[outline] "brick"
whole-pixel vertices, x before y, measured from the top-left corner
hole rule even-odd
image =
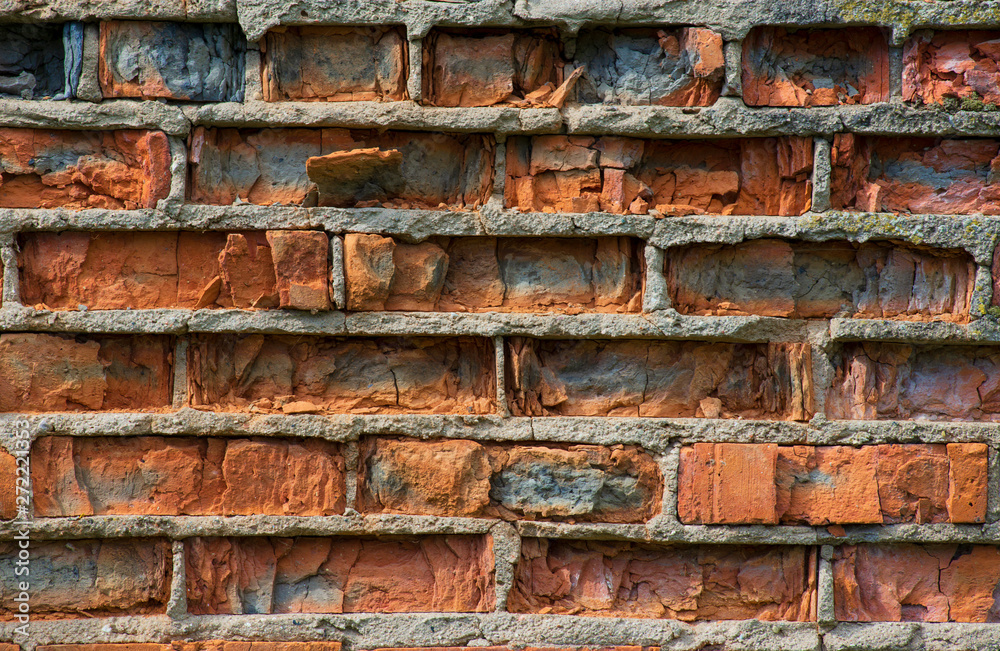
[[[115,539],[111,540],[82,540],[43,542],[31,542],[31,576],[40,578],[31,582],[31,617],[63,618],[100,617],[123,615],[163,614],[169,597],[172,558],[170,542],[164,539]],[[15,587],[21,579],[14,575],[14,559],[19,551],[16,542],[5,542],[0,545],[0,618],[13,619]]]
[[[190,201],[201,204],[227,205],[240,201],[263,205],[302,205],[307,199],[325,206],[352,207],[376,206],[435,209],[443,205],[450,207],[478,207],[486,202],[492,187],[494,141],[484,135],[335,129],[221,129],[197,127],[190,138],[189,159],[191,164]]]
[[[251,410],[257,412],[281,411],[283,407],[298,403],[293,409],[300,412],[376,414],[394,413],[483,414],[494,412],[495,364],[490,340],[462,337],[442,338],[350,338],[255,335],[199,335],[192,337],[189,347],[189,389],[193,406],[231,411]]]
[[[39,651],[340,651],[342,644],[336,641],[308,642],[227,641],[219,640],[208,640],[206,641],[174,641],[169,644],[141,643],[77,644],[66,644],[44,645],[35,648]],[[1,643],[0,651],[5,651]],[[15,647],[10,651],[18,651]]]
[[[987,447],[983,444],[898,444],[855,447],[843,446],[780,446],[773,444],[724,444],[698,443],[681,449],[678,485],[678,510],[681,521],[687,524],[880,524],[944,522],[981,524],[986,519]]]
[[[99,60],[99,81],[104,97],[183,100],[213,102],[243,100],[243,93],[246,40],[236,24],[129,21],[105,21],[100,23]]]
[[[740,619],[815,621],[816,575],[816,549],[793,546],[769,547],[735,546],[665,547],[623,542],[600,542],[534,539],[522,539],[522,550],[509,603],[511,612],[531,613],[666,618],[686,621]]]
[[[489,237],[439,238],[418,244],[408,244],[376,235],[348,234],[345,238],[345,263],[348,309],[477,312],[503,311],[508,312],[538,311],[581,312],[638,312],[641,308],[642,259],[640,241],[629,238],[494,238]]]
[[[993,180],[993,169],[1000,165],[1000,140],[980,139],[906,138],[859,136],[851,134],[835,134],[832,155],[831,206],[836,209],[877,212],[929,213],[934,214],[1000,214],[1000,190]]]
[[[581,31],[577,38],[573,65],[586,70],[575,87],[577,100],[585,104],[603,103],[610,104],[684,106],[710,106],[717,100],[721,92],[725,76],[725,66],[722,36],[706,28],[653,29],[647,28],[615,29],[601,27]]]
[[[427,536],[407,539],[329,538],[193,538],[185,541],[188,608],[192,614],[408,612],[485,612],[492,609],[494,598],[493,559],[488,536]]]
[[[344,461],[337,445],[318,440],[289,441],[281,440],[169,437],[57,437],[38,438],[32,450],[33,503],[36,517],[107,515],[269,515],[320,516],[343,514],[345,505]]]
[[[629,138],[555,135],[531,137],[515,137],[507,139],[505,205],[525,211],[562,212],[610,212],[618,214],[646,214],[651,207],[664,215],[707,214],[800,215],[811,206],[812,139],[798,137],[707,141],[638,140]]]
[[[42,645],[35,647],[38,651],[170,651],[171,647],[165,644],[145,643],[95,643],[93,644],[62,644]]]
[[[552,30],[480,30],[470,31],[448,30],[434,30],[424,40],[423,61],[424,97],[428,103],[438,106],[488,106],[503,103],[518,103],[530,98],[544,87],[553,90],[564,82],[564,63],[557,35]]]
[[[834,419],[910,419],[952,421],[973,420],[1000,421],[1000,354],[995,347],[979,346],[917,346],[883,343],[846,343],[834,358],[835,377],[827,395],[826,415]]]
[[[981,545],[918,545],[906,544],[885,546],[867,545],[846,545],[835,548],[833,563],[836,617],[841,621],[869,622],[877,621],[972,622],[996,622],[993,591],[1000,580],[1000,552],[996,547]]]
[[[159,200],[168,197],[171,181],[171,153],[166,135],[159,131],[128,130],[110,131],[67,131],[0,127],[0,208],[68,208],[73,209],[96,208],[121,209],[154,208]]]
[[[361,101],[406,99],[407,49],[404,31],[401,27],[347,27],[313,26],[287,27],[281,26],[268,31],[263,42],[262,80],[265,101]]]
[[[215,232],[91,232],[69,231],[60,233],[39,232],[19,234],[21,302],[43,309],[138,309],[161,308],[273,307],[329,310],[329,242],[325,233],[317,231]]]
[[[73,411],[154,409],[168,407],[171,403],[173,338],[166,336],[111,336],[91,337],[22,333],[0,334],[0,412]]]
[[[509,402],[515,415],[763,418],[807,421],[812,411],[811,355],[807,344],[737,344],[668,341],[590,340],[554,341],[510,337],[506,357]]]
[[[17,514],[17,491],[16,487],[17,471],[17,463],[15,457],[5,449],[0,448],[0,520],[12,520]]]
[[[359,509],[364,512],[470,517],[501,517],[507,519],[538,519],[589,522],[643,522],[658,513],[662,492],[662,480],[655,460],[648,454],[633,446],[541,446],[485,444],[464,440],[425,441],[410,439],[379,439],[363,441],[359,477]]]
[[[802,318],[846,317],[927,320],[968,321],[976,273],[975,261],[967,252],[955,249],[934,249],[882,242],[810,242],[764,239],[732,245],[703,244],[667,249],[666,271],[672,307],[682,314],[713,315],[756,315]]]
[[[997,46],[1000,32],[975,30],[936,31],[920,31],[910,37],[904,48],[903,61],[903,97],[905,101],[926,104],[942,104],[947,99],[969,99],[995,105],[1000,104],[1000,50]]]
[[[52,98],[65,92],[66,81],[64,71],[65,53],[63,39],[64,30],[72,29],[68,24],[0,24],[0,42],[4,43],[4,51],[0,63],[0,97],[12,97],[20,99],[45,99]]]
[[[842,104],[868,104],[888,101],[890,88],[889,49],[885,31],[877,27],[855,27],[832,29],[790,29],[782,27],[757,27],[743,40],[742,75],[743,99],[749,106],[822,106]]]

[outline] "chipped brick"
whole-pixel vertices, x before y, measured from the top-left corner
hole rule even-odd
[[[1000,46],[1000,32],[974,30],[936,31],[922,31],[915,33],[905,44],[903,59],[903,97],[906,101],[927,104],[942,104],[947,98],[980,100],[993,105],[1000,105]]]

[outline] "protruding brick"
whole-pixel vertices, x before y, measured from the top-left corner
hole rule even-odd
[[[344,461],[336,445],[318,440],[290,441],[279,440],[155,437],[42,437],[35,442],[32,453],[33,503],[36,517],[96,515],[272,515],[318,516],[342,514],[345,506]]]
[[[28,333],[8,333],[0,335],[0,412],[139,410],[164,408],[171,404],[172,360],[172,338],[165,336],[121,336],[81,337]]]
[[[666,216],[694,214],[801,215],[811,206],[812,139],[798,137],[707,141],[637,140],[632,138],[553,135],[507,139],[505,205],[525,211],[564,212],[607,212],[645,215],[651,208]]]
[[[972,30],[919,31],[906,42],[903,60],[903,99],[908,101],[926,104],[941,104],[947,99],[969,99],[995,105],[1000,104],[1000,46],[1000,32]]]
[[[1000,187],[994,181],[995,170],[1000,164],[1000,140],[973,139],[897,138],[838,134],[833,138],[831,204],[833,208],[860,211],[947,214],[1000,214]]]
[[[613,29],[601,27],[581,31],[577,37],[574,66],[583,68],[584,72],[575,88],[578,102],[586,104],[600,103],[633,105],[710,106],[720,96],[725,76],[725,64],[722,36],[709,29],[693,27],[674,29],[655,29],[643,28]]]
[[[838,419],[911,419],[952,421],[973,420],[1000,421],[1000,355],[995,347],[953,346],[919,346],[884,343],[849,343],[834,357],[835,377],[827,395],[826,412],[828,417]]]
[[[313,231],[267,231],[267,241],[271,248],[280,307],[304,310],[329,310],[331,306],[329,294],[329,237],[325,232]]]
[[[0,447],[0,520],[9,520],[15,518],[18,512],[17,507],[17,497],[16,480],[18,476],[17,469],[17,462],[14,456],[5,449]]]
[[[130,21],[105,21],[100,23],[99,80],[104,97],[155,98],[212,102],[242,101],[246,39],[236,24]]]
[[[395,241],[391,238],[378,235],[349,233],[344,236],[344,260],[347,297],[347,310],[383,310],[389,296],[390,288],[395,271],[394,259]]]
[[[994,592],[1000,581],[1000,551],[997,547],[980,545],[906,545],[885,546],[867,545],[846,545],[835,548],[833,563],[836,617],[841,621],[869,622],[878,621],[968,622],[991,622],[997,620]]]
[[[522,540],[522,550],[509,607],[512,612],[664,618],[688,621],[738,619],[816,621],[816,549],[792,546],[768,547],[732,546],[663,547],[631,543],[530,539]]]
[[[983,523],[986,513],[987,449],[985,444],[879,445],[857,448],[846,446],[778,446],[774,444],[721,444],[699,443],[682,448],[678,484],[678,513],[682,522],[690,524],[842,524],[927,522]]]
[[[262,83],[265,101],[348,101],[401,100],[406,98],[407,46],[403,29],[398,27],[279,26],[266,33],[263,43]]]
[[[156,614],[164,614],[170,591],[170,577],[172,564],[170,542],[162,539],[113,539],[109,540],[75,540],[44,542],[32,541],[30,575],[39,579],[31,581],[31,614],[63,618]],[[17,608],[13,599],[19,579],[15,574],[14,558],[19,554],[17,542],[0,543],[0,617],[11,619]]]
[[[462,440],[423,441],[410,439],[370,439],[362,445],[362,465],[359,474],[359,509],[370,512],[469,517],[502,517],[506,519],[542,519],[609,522],[644,522],[658,512],[662,491],[662,480],[655,460],[643,451],[631,446],[510,446]]]
[[[806,420],[812,415],[811,353],[807,344],[736,344],[668,341],[590,340],[558,341],[510,338],[507,353],[508,400],[515,415],[767,418]]]
[[[392,131],[386,132],[339,129],[242,129],[197,127],[192,133],[189,152],[191,167],[190,198],[193,203],[227,205],[240,201],[264,205],[300,205],[307,200],[340,207],[371,206],[436,209],[443,205],[450,207],[476,207],[485,203],[492,188],[494,145],[492,137],[472,134],[449,134]],[[400,155],[389,156],[373,168],[363,166],[350,175],[338,167],[336,174],[327,174],[327,166],[341,166],[343,162],[329,154],[339,152],[354,152],[358,150],[395,151]],[[310,193],[321,180],[325,182],[314,195]]]
[[[889,53],[888,42],[884,31],[876,27],[852,27],[833,29],[809,29],[797,30],[780,27],[757,27],[743,40],[742,83],[744,101],[750,106],[822,106],[842,104],[868,104],[888,101],[890,86]]]
[[[171,153],[166,135],[160,131],[127,130],[111,131],[64,131],[18,128],[0,128],[0,208],[97,208],[120,209],[154,208],[159,200],[168,197],[171,181]]]
[[[72,29],[70,24],[7,23],[0,26],[0,43],[4,43],[3,54],[0,58],[0,97],[13,97],[19,99],[46,99],[64,93],[66,89],[64,32]],[[80,72],[76,72],[70,83],[74,87]],[[71,95],[76,88],[70,88]]]
[[[192,405],[230,411],[251,409],[256,412],[279,411],[341,413],[421,413],[488,414],[495,410],[495,364],[490,340],[463,337],[443,338],[349,338],[254,335],[200,335],[192,337],[189,347],[189,388]]]
[[[192,614],[402,612],[484,612],[492,609],[494,600],[493,557],[487,536],[428,536],[419,538],[377,540],[361,538],[193,538],[186,541],[188,608]]]
[[[684,314],[713,315],[757,315],[803,318],[853,317],[868,318],[932,319],[967,322],[976,275],[976,263],[967,252],[953,249],[933,249],[888,243],[810,242],[763,239],[733,245],[699,244],[667,250],[666,273],[673,308]]]

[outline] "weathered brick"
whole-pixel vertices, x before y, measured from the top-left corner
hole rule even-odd
[[[601,103],[634,105],[709,106],[717,100],[721,92],[725,76],[725,66],[722,36],[708,29],[691,27],[672,29],[639,28],[615,29],[601,27],[580,31],[576,41],[574,66],[583,68],[584,72],[575,87],[577,100],[585,104]]]
[[[488,536],[430,536],[406,539],[324,538],[195,538],[185,541],[188,611],[197,614],[404,612],[484,612],[492,609],[494,598],[493,559]]]
[[[804,318],[854,317],[867,318],[932,319],[967,322],[976,275],[975,261],[964,250],[934,249],[889,243],[809,242],[763,239],[732,245],[702,244],[667,249],[666,270],[672,307],[683,314],[714,315],[758,314],[768,316]]]
[[[318,231],[216,232],[93,232],[69,231],[60,233],[36,232],[19,235],[21,302],[44,309],[112,309],[250,307],[274,307],[329,310],[329,241],[326,234]]]
[[[62,644],[42,645],[35,647],[38,651],[170,651],[171,646],[166,644],[146,643],[94,643],[92,644]]]
[[[33,541],[30,548],[30,559],[31,585],[31,614],[54,618],[66,618],[164,613],[169,594],[172,562],[170,541],[162,539],[114,539],[41,542]],[[14,560],[19,552],[17,542],[0,543],[0,618],[10,619],[16,610],[14,599],[20,579],[15,574]]]
[[[345,238],[345,262],[348,309],[483,312],[493,311],[638,312],[641,308],[641,247],[639,241],[631,238],[495,238],[489,237],[437,238],[418,244],[408,244],[376,235],[348,234]]]
[[[908,101],[926,104],[941,104],[947,99],[968,99],[996,105],[1000,103],[1000,45],[1000,31],[957,30],[953,31],[920,31],[913,35],[905,45],[903,59],[903,99]]]
[[[17,462],[14,456],[4,448],[0,447],[0,520],[11,520],[17,515],[17,491],[16,487],[17,471]]]
[[[920,346],[884,343],[846,343],[834,358],[835,378],[827,395],[826,412],[828,417],[838,419],[908,419],[956,421],[965,420],[1000,420],[1000,351],[996,347],[978,346]]]
[[[166,135],[160,131],[127,130],[111,131],[64,131],[21,128],[0,128],[0,208],[99,208],[122,209],[152,208],[169,193],[171,181],[171,153]]]
[[[494,411],[495,364],[490,340],[463,337],[441,338],[349,338],[252,335],[200,335],[192,337],[189,348],[189,387],[192,405],[228,410],[347,413],[432,413],[485,414]]]
[[[632,446],[534,446],[487,444],[465,440],[426,441],[410,439],[369,439],[362,444],[358,494],[361,512],[370,512],[467,517],[501,517],[507,519],[539,519],[610,522],[643,522],[658,513],[662,490],[662,479],[654,458]]]
[[[554,341],[511,337],[506,351],[508,399],[515,415],[767,418],[806,420],[812,415],[811,353],[807,344],[737,344],[669,341],[589,340]]]
[[[801,215],[811,206],[812,139],[798,137],[704,141],[640,140],[632,138],[552,135],[532,137],[515,137],[507,140],[505,205],[525,211],[564,212],[603,212],[645,214],[652,208],[664,215],[708,214]]]
[[[816,549],[792,546],[770,547],[732,546],[662,547],[631,543],[530,539],[523,539],[521,557],[515,572],[515,583],[510,596],[509,608],[512,612],[666,618],[688,621],[734,619],[814,621],[816,614]]]
[[[225,205],[240,201],[264,205],[283,204],[298,205],[308,202],[345,207],[379,205],[404,208],[475,207],[485,203],[492,188],[494,140],[483,135],[335,129],[221,129],[197,127],[191,134],[189,156],[191,167],[190,200],[195,203]]]
[[[404,30],[399,27],[280,26],[272,29],[266,34],[262,44],[262,81],[265,101],[361,101],[406,99],[407,49]]]
[[[836,209],[917,213],[960,214],[1000,214],[1000,187],[994,182],[995,170],[1000,164],[1000,140],[978,139],[907,138],[860,136],[845,133],[835,135],[832,156],[833,168],[831,190],[831,206]]]
[[[783,27],[757,27],[743,40],[742,75],[743,99],[750,106],[821,106],[843,104],[868,104],[888,101],[890,86],[889,51],[885,31],[876,27],[855,27],[832,29],[791,29]]]
[[[36,517],[99,515],[279,515],[318,516],[343,514],[345,503],[344,462],[337,445],[318,440],[289,441],[268,439],[144,437],[42,437],[35,442],[32,452],[33,503]]]
[[[101,21],[99,52],[99,81],[104,97],[153,98],[215,102],[222,101],[239,101],[243,100],[244,66],[246,39],[236,24],[129,21]]]
[[[25,333],[0,333],[0,412],[69,411],[157,409],[171,405],[173,338],[166,336],[78,336]]]
[[[866,545],[846,545],[835,548],[833,564],[836,618],[841,621],[855,621],[996,622],[998,617],[993,593],[1000,582],[1000,550],[993,546],[975,545],[904,545],[886,546]]]
[[[281,642],[208,640],[206,641],[174,641],[168,644],[142,643],[72,644],[41,645],[35,648],[39,651],[340,651],[342,644],[336,641],[310,642]],[[1,644],[0,651],[5,651]]]
[[[75,29],[69,24],[47,24],[16,23],[0,25],[0,40],[4,45],[0,58],[0,95],[22,99],[46,99],[67,93],[66,82],[70,82],[69,94],[73,92],[77,79],[67,79],[64,68],[65,56],[64,33]],[[74,77],[78,78],[80,71],[75,71]]]
[[[502,103],[544,104],[544,100],[530,101],[546,90],[554,90],[564,82],[564,63],[558,38],[553,30],[434,30],[424,39],[423,62],[424,96],[428,103],[439,106],[487,106]]]
[[[985,444],[876,445],[857,448],[846,446],[779,446],[775,444],[727,444],[698,443],[681,449],[678,485],[678,513],[682,522],[690,524],[834,524],[926,522],[980,523],[986,521],[987,449]]]

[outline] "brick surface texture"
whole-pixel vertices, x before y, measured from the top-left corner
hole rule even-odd
[[[0,3],[0,651],[994,651],[1000,644],[1000,31],[998,0],[692,0],[546,1],[8,0]]]

